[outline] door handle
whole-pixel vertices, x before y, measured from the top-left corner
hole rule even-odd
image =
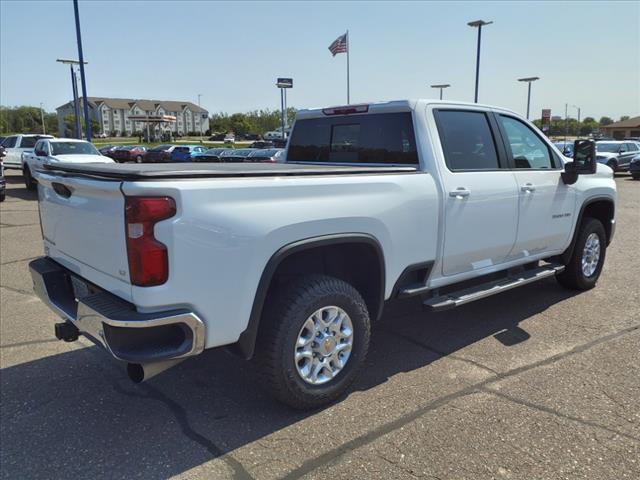
[[[459,199],[462,199],[469,196],[471,192],[467,189],[464,187],[459,187],[455,190],[449,192],[449,196],[452,197]]]
[[[530,193],[535,191],[536,189],[534,185],[530,183],[524,184],[526,185],[521,186],[521,191],[526,193]]]

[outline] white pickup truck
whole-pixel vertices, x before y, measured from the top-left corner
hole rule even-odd
[[[2,145],[5,149],[6,155],[4,160],[5,168],[10,169],[22,169],[22,157],[24,153],[32,152],[35,145],[38,140],[43,138],[50,139],[54,138],[54,136],[42,134],[19,134],[7,137],[3,140]]]
[[[45,256],[30,263],[35,292],[65,320],[56,325],[56,337],[69,342],[84,334],[127,365],[133,381],[144,380],[205,349],[225,346],[249,359],[263,374],[265,386],[283,401],[297,408],[313,408],[336,399],[353,381],[367,354],[371,323],[381,316],[386,299],[419,295],[428,311],[450,309],[512,288],[553,276],[569,288],[588,289],[596,285],[614,229],[615,185],[610,168],[596,163],[594,142],[576,141],[574,159],[570,163],[533,125],[511,111],[482,105],[422,100],[411,100],[298,111],[286,152],[286,164],[148,164],[114,165],[50,164],[37,174]]]

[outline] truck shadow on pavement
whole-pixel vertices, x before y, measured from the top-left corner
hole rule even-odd
[[[276,402],[258,387],[252,365],[221,350],[209,350],[196,359],[191,359],[141,385],[133,385],[126,376],[124,366],[112,360],[98,347],[88,347],[46,357],[3,369],[1,377],[2,433],[2,478],[97,478],[166,478],[184,472],[310,417],[318,412],[296,412]],[[361,391],[371,399],[357,404],[376,414],[375,389],[397,374],[422,368],[465,347],[492,336],[505,337],[496,350],[512,348],[506,345],[527,341],[526,319],[576,294],[558,286],[553,279],[525,287],[441,314],[422,312],[419,300],[389,304],[382,320],[374,326],[369,357],[359,379],[349,392]],[[228,454],[222,458],[236,477],[248,477],[244,467]],[[45,344],[4,348],[47,349]],[[270,452],[277,459],[279,452]]]

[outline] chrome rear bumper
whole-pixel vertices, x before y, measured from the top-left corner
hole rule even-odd
[[[197,355],[204,350],[205,327],[201,319],[192,312],[180,309],[149,314],[139,313],[133,305],[108,292],[100,289],[66,269],[48,257],[41,257],[29,263],[34,290],[38,297],[65,320],[74,324],[80,332],[97,344],[104,347],[117,359],[137,363],[148,363],[171,359],[177,359]]]

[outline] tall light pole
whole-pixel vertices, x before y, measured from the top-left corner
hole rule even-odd
[[[45,134],[46,134],[45,124],[44,121],[43,104],[44,103],[40,102],[41,124],[42,122],[42,133]]]
[[[73,100],[74,111],[75,121],[75,134],[76,138],[82,138],[82,133],[81,133],[79,112],[78,99],[77,81],[76,74],[73,66],[81,63],[77,60],[67,59],[57,59],[56,61],[63,64],[69,64],[70,66]],[[87,62],[83,62],[86,64]]]
[[[434,85],[431,85],[431,88],[435,88],[439,89],[439,99],[442,100],[443,98],[443,89],[447,88],[451,86],[450,84],[438,84]]]
[[[277,78],[276,86],[280,89],[281,97],[281,126],[282,130],[281,132],[281,136],[284,141],[285,137],[285,90],[288,88],[292,88],[293,84],[293,78]]]
[[[200,133],[200,140],[201,144],[203,140],[202,135],[203,137],[202,126],[202,120],[203,120],[201,111],[200,113],[199,111],[200,119],[199,118]],[[202,94],[197,94],[198,100],[198,107],[201,107],[201,103],[200,100],[202,96]]]
[[[578,126],[578,138],[580,135],[580,124],[581,112],[581,108],[575,105],[572,105],[572,107],[577,109],[577,114],[578,114],[577,118]]]
[[[76,31],[78,50],[78,54],[80,69],[81,81],[83,97],[83,106],[85,123],[86,139],[89,143],[91,140],[91,130],[87,94],[86,81],[84,67],[85,63],[83,57],[83,53],[81,36],[79,15],[78,0],[73,1],[74,8]]]
[[[477,50],[476,65],[475,91],[474,99],[474,103],[478,103],[478,97],[479,75],[480,60],[481,42],[481,35],[482,27],[493,23],[493,21],[476,20],[467,23],[467,25],[471,27],[478,28]]]
[[[520,78],[517,80],[521,82],[525,82],[528,84],[527,105],[526,113],[526,117],[527,121],[529,119],[530,111],[531,88],[531,83],[535,81],[541,79],[538,77],[526,77],[524,78]]]

